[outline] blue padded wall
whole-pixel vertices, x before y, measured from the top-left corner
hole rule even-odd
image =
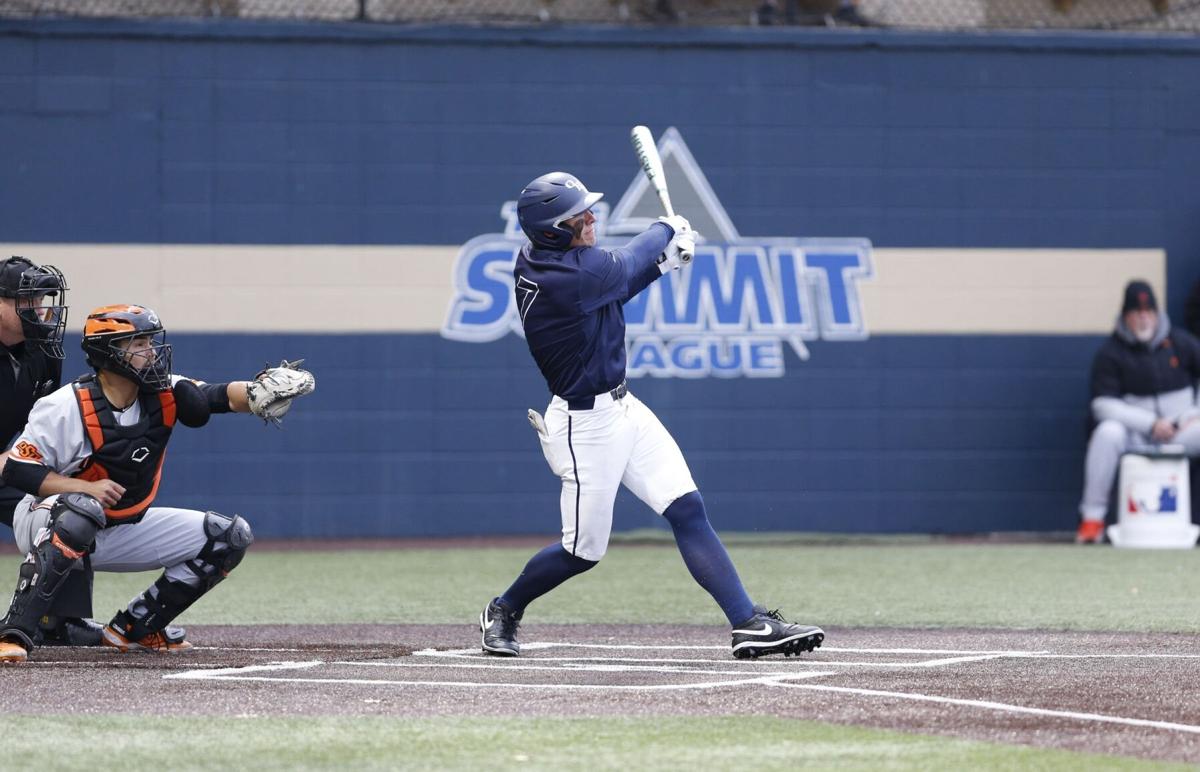
[[[456,29],[216,22],[0,21],[0,209],[5,240],[13,242],[455,244],[496,228],[498,209],[526,180],[550,168],[571,168],[597,190],[624,190],[632,169],[626,133],[632,123],[678,127],[742,233],[868,237],[877,247],[1166,248],[1169,308],[1181,316],[1183,295],[1200,272],[1200,42],[1094,35],[948,36],[878,32],[843,34],[795,30]],[[861,343],[813,344],[813,359],[775,380],[636,381],[634,389],[659,413],[683,446],[720,530],[943,531],[1071,528],[1081,475],[1088,364],[1096,336],[970,336],[877,337]],[[226,336],[178,335],[177,370],[216,380],[252,374],[268,359],[305,354],[319,376],[320,388],[280,433],[244,417],[218,417],[206,431],[180,430],[170,454],[162,501],[248,514],[268,537],[554,532],[557,492],[522,413],[545,402],[545,391],[519,338],[484,346],[449,342],[432,335]],[[617,528],[651,526],[654,517],[625,495],[618,504]]]
[[[631,389],[659,415],[683,448],[718,529],[747,531],[780,530],[942,532],[1071,528],[1081,477],[1081,449],[1085,434],[1086,368],[1097,339],[1084,337],[945,337],[883,337],[860,343],[813,345],[814,359],[802,366],[794,361],[781,379],[683,381],[646,378],[634,381]],[[526,407],[542,409],[549,398],[521,340],[512,338],[487,346],[442,341],[431,336],[222,336],[174,335],[176,371],[215,382],[249,374],[281,354],[304,354],[318,377],[318,390],[294,409],[280,431],[245,415],[215,416],[204,429],[178,429],[172,442],[159,501],[175,505],[247,514],[262,535],[321,537],[555,532],[559,490],[525,418]],[[659,526],[657,517],[633,497],[622,493],[615,521],[618,529]],[[67,372],[81,372],[83,364],[72,352]]]
[[[791,30],[472,29],[230,22],[0,21],[0,162],[5,238],[14,241],[261,243],[457,243],[494,227],[498,203],[546,168],[569,167],[599,190],[620,190],[629,182],[628,125],[678,126],[743,234],[867,235],[878,246],[1164,247],[1170,256],[1171,307],[1200,275],[1200,185],[1200,40],[1090,35],[922,35],[886,31],[848,34]]]

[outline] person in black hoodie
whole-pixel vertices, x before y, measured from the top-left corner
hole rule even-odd
[[[1186,330],[1172,327],[1166,312],[1160,311],[1152,288],[1144,280],[1133,280],[1125,287],[1122,307],[1114,331],[1097,352],[1091,370],[1091,411],[1098,425],[1093,429],[1087,448],[1083,494],[1079,509],[1081,516],[1076,543],[1102,543],[1104,536],[1104,524],[1110,493],[1122,452],[1133,450],[1149,450],[1169,444],[1180,445],[1189,456],[1200,455],[1200,408],[1197,404],[1197,381],[1200,377],[1200,341]]]

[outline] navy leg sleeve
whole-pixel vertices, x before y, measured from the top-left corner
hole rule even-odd
[[[678,548],[690,573],[700,586],[710,593],[727,617],[731,625],[737,625],[753,615],[753,605],[724,546],[710,524],[699,491],[693,491],[674,501],[663,514],[671,525]]]
[[[568,579],[592,568],[598,562],[586,560],[570,554],[562,546],[559,541],[541,550],[530,559],[521,574],[499,598],[509,610],[520,615],[529,603],[550,591]]]

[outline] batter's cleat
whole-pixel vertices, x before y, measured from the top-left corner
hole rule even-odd
[[[764,606],[754,606],[754,615],[732,629],[732,652],[735,658],[745,659],[780,653],[790,656],[812,651],[822,644],[825,633],[819,627],[793,624],[784,620],[777,610],[769,611]]]
[[[28,653],[25,647],[18,643],[8,640],[2,640],[0,643],[0,663],[14,663],[25,662],[28,658]]]
[[[1082,520],[1077,531],[1075,539],[1075,544],[1100,544],[1104,542],[1104,538],[1105,524],[1103,520]]]
[[[521,615],[513,613],[496,598],[489,603],[480,614],[479,622],[482,635],[482,648],[485,653],[500,656],[519,656],[520,648],[515,636],[520,623]]]
[[[172,627],[147,635],[137,640],[132,640],[128,638],[111,624],[104,626],[102,631],[103,645],[118,649],[121,653],[138,652],[176,653],[193,648],[193,645],[184,638],[185,632],[182,628]]]
[[[91,619],[85,618],[56,617],[46,616],[40,620],[38,634],[38,644],[49,646],[68,646],[97,647],[103,645],[102,625]]]

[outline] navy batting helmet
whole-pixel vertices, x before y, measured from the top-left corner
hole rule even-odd
[[[67,318],[66,292],[67,284],[61,271],[51,265],[39,266],[22,256],[13,256],[0,261],[0,297],[12,299],[26,340],[38,346],[48,356],[60,360],[64,358],[62,344]]]
[[[561,223],[588,210],[603,197],[603,193],[592,193],[573,175],[563,172],[551,172],[535,179],[522,190],[517,207],[518,220],[524,233],[535,245],[555,249],[566,249],[575,235],[570,229],[561,227]]]

